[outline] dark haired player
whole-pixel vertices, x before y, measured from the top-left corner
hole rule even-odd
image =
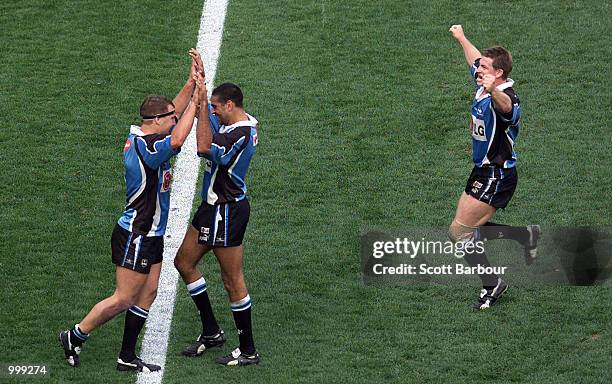
[[[239,347],[226,356],[219,357],[215,361],[220,364],[229,366],[257,364],[261,360],[254,346],[251,321],[251,298],[247,290],[242,269],[243,261],[243,239],[249,218],[250,209],[246,194],[245,177],[257,144],[257,120],[244,111],[242,90],[234,84],[224,83],[213,90],[208,108],[200,108],[196,134],[198,153],[205,161],[201,204],[194,216],[175,259],[175,265],[187,286],[188,291],[199,311],[202,324],[201,334],[194,343],[184,349],[183,354],[189,356],[199,356],[208,348],[222,345],[226,340],[224,333],[216,321],[208,295],[206,281],[196,266],[206,252],[212,250],[220,265],[222,277],[228,296],[239,338]]]
[[[156,296],[163,252],[163,238],[168,218],[171,178],[170,159],[179,152],[192,127],[198,103],[206,97],[203,78],[196,70],[196,64],[192,58],[190,77],[174,101],[158,96],[146,97],[140,108],[141,126],[132,125],[123,150],[127,199],[125,209],[114,229],[111,238],[112,260],[116,267],[116,289],[113,295],[97,303],[85,317],[71,329],[61,332],[59,337],[69,366],[78,366],[82,346],[92,331],[120,313],[126,310],[122,347],[117,362],[117,370],[124,371],[150,372],[160,370],[159,366],[143,362],[135,353],[136,341],[148,315],[148,311]]]
[[[476,92],[472,103],[470,127],[472,137],[474,166],[464,191],[459,200],[455,217],[449,228],[449,235],[453,241],[466,243],[498,239],[510,239],[520,242],[525,248],[525,260],[530,265],[536,256],[540,227],[536,225],[514,227],[496,224],[489,221],[499,208],[505,208],[514,193],[517,183],[517,173],[515,168],[517,157],[513,147],[519,131],[519,121],[521,114],[520,102],[512,87],[514,82],[508,76],[512,69],[512,56],[503,46],[486,49],[483,55],[465,36],[461,25],[453,25],[449,31],[462,47],[476,85]],[[479,309],[489,308],[506,292],[508,285],[495,274],[480,274],[483,286],[475,307]],[[484,253],[466,252],[465,258],[469,265],[475,267],[479,265],[489,268],[490,264]]]

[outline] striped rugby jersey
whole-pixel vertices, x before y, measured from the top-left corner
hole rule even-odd
[[[504,168],[513,168],[516,164],[517,156],[514,150],[514,144],[519,131],[519,121],[521,114],[520,102],[512,87],[514,82],[511,78],[504,83],[499,85],[497,89],[507,94],[512,102],[512,111],[506,114],[497,111],[493,107],[491,94],[484,92],[484,87],[476,85],[476,93],[471,105],[471,120],[470,124],[472,137],[473,161],[478,168],[487,165],[494,165]],[[471,68],[471,75],[476,80],[475,73],[481,59],[476,59]]]
[[[135,234],[143,235],[148,237],[164,235],[168,218],[171,178],[172,178],[169,160],[181,150],[173,150],[170,144],[171,135],[150,134],[146,136],[138,126],[132,125],[124,149],[124,157],[126,192],[127,196],[125,209],[118,222],[121,227]]]
[[[213,107],[209,106],[209,116],[213,133],[211,149],[209,154],[197,154],[205,159],[205,170],[201,195],[203,200],[212,205],[239,201],[245,198],[247,190],[245,180],[249,165],[257,145],[257,127],[258,121],[252,116],[247,114],[248,120],[240,121],[234,124],[226,126],[220,126],[218,119],[211,113]]]

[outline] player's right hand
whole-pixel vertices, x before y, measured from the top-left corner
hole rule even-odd
[[[465,36],[463,30],[462,25],[452,25],[449,30],[449,31],[453,36],[455,39],[459,39]]]

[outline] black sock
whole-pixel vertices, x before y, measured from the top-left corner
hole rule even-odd
[[[70,342],[76,346],[80,346],[88,339],[89,335],[81,331],[79,327],[79,324],[76,324],[70,331]]]
[[[250,355],[254,354],[256,350],[255,349],[252,332],[251,313],[251,300],[249,294],[246,297],[238,301],[231,303],[231,307],[240,342],[240,351],[245,354]]]
[[[136,358],[135,348],[138,336],[142,329],[148,316],[148,311],[137,306],[131,306],[126,312],[123,337],[121,350],[119,357],[125,362],[130,362]]]
[[[529,239],[529,232],[526,226],[510,226],[491,222],[487,222],[482,226],[478,228],[478,240],[484,240],[482,241],[501,239],[509,239],[514,240],[524,245],[528,243]]]
[[[483,252],[479,252],[475,250],[471,250],[468,254],[467,250],[464,258],[468,264],[472,267],[478,267],[478,265],[485,267],[492,267],[485,253]],[[492,288],[496,286],[498,281],[498,276],[495,274],[479,274],[483,287],[488,289]]]
[[[213,312],[207,291],[207,285],[203,277],[187,285],[187,288],[197,308],[198,308],[202,325],[202,335],[207,336],[212,336],[219,332],[220,329]]]

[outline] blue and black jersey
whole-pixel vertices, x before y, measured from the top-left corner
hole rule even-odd
[[[471,128],[473,148],[473,160],[476,166],[494,165],[503,168],[513,168],[516,164],[517,156],[514,150],[514,144],[519,131],[519,121],[521,114],[520,102],[512,87],[514,83],[510,78],[504,83],[496,87],[507,94],[512,102],[512,110],[506,114],[494,109],[491,94],[485,92],[482,86],[476,88],[476,93],[471,106]],[[479,65],[480,59],[476,59],[471,68],[471,74],[475,79],[475,72]]]
[[[150,134],[146,136],[138,126],[131,126],[130,133],[124,147],[124,160],[127,201],[123,214],[118,222],[121,227],[132,233],[149,237],[164,235],[168,218],[171,177],[171,172],[169,160],[181,150],[171,149],[171,135]]]
[[[238,122],[228,126],[220,126],[216,117],[211,113],[210,117],[213,134],[211,149],[209,154],[198,154],[206,159],[205,171],[203,179],[202,200],[211,205],[242,201],[246,196],[247,189],[245,180],[249,165],[257,144],[257,120],[248,114],[248,120]]]

